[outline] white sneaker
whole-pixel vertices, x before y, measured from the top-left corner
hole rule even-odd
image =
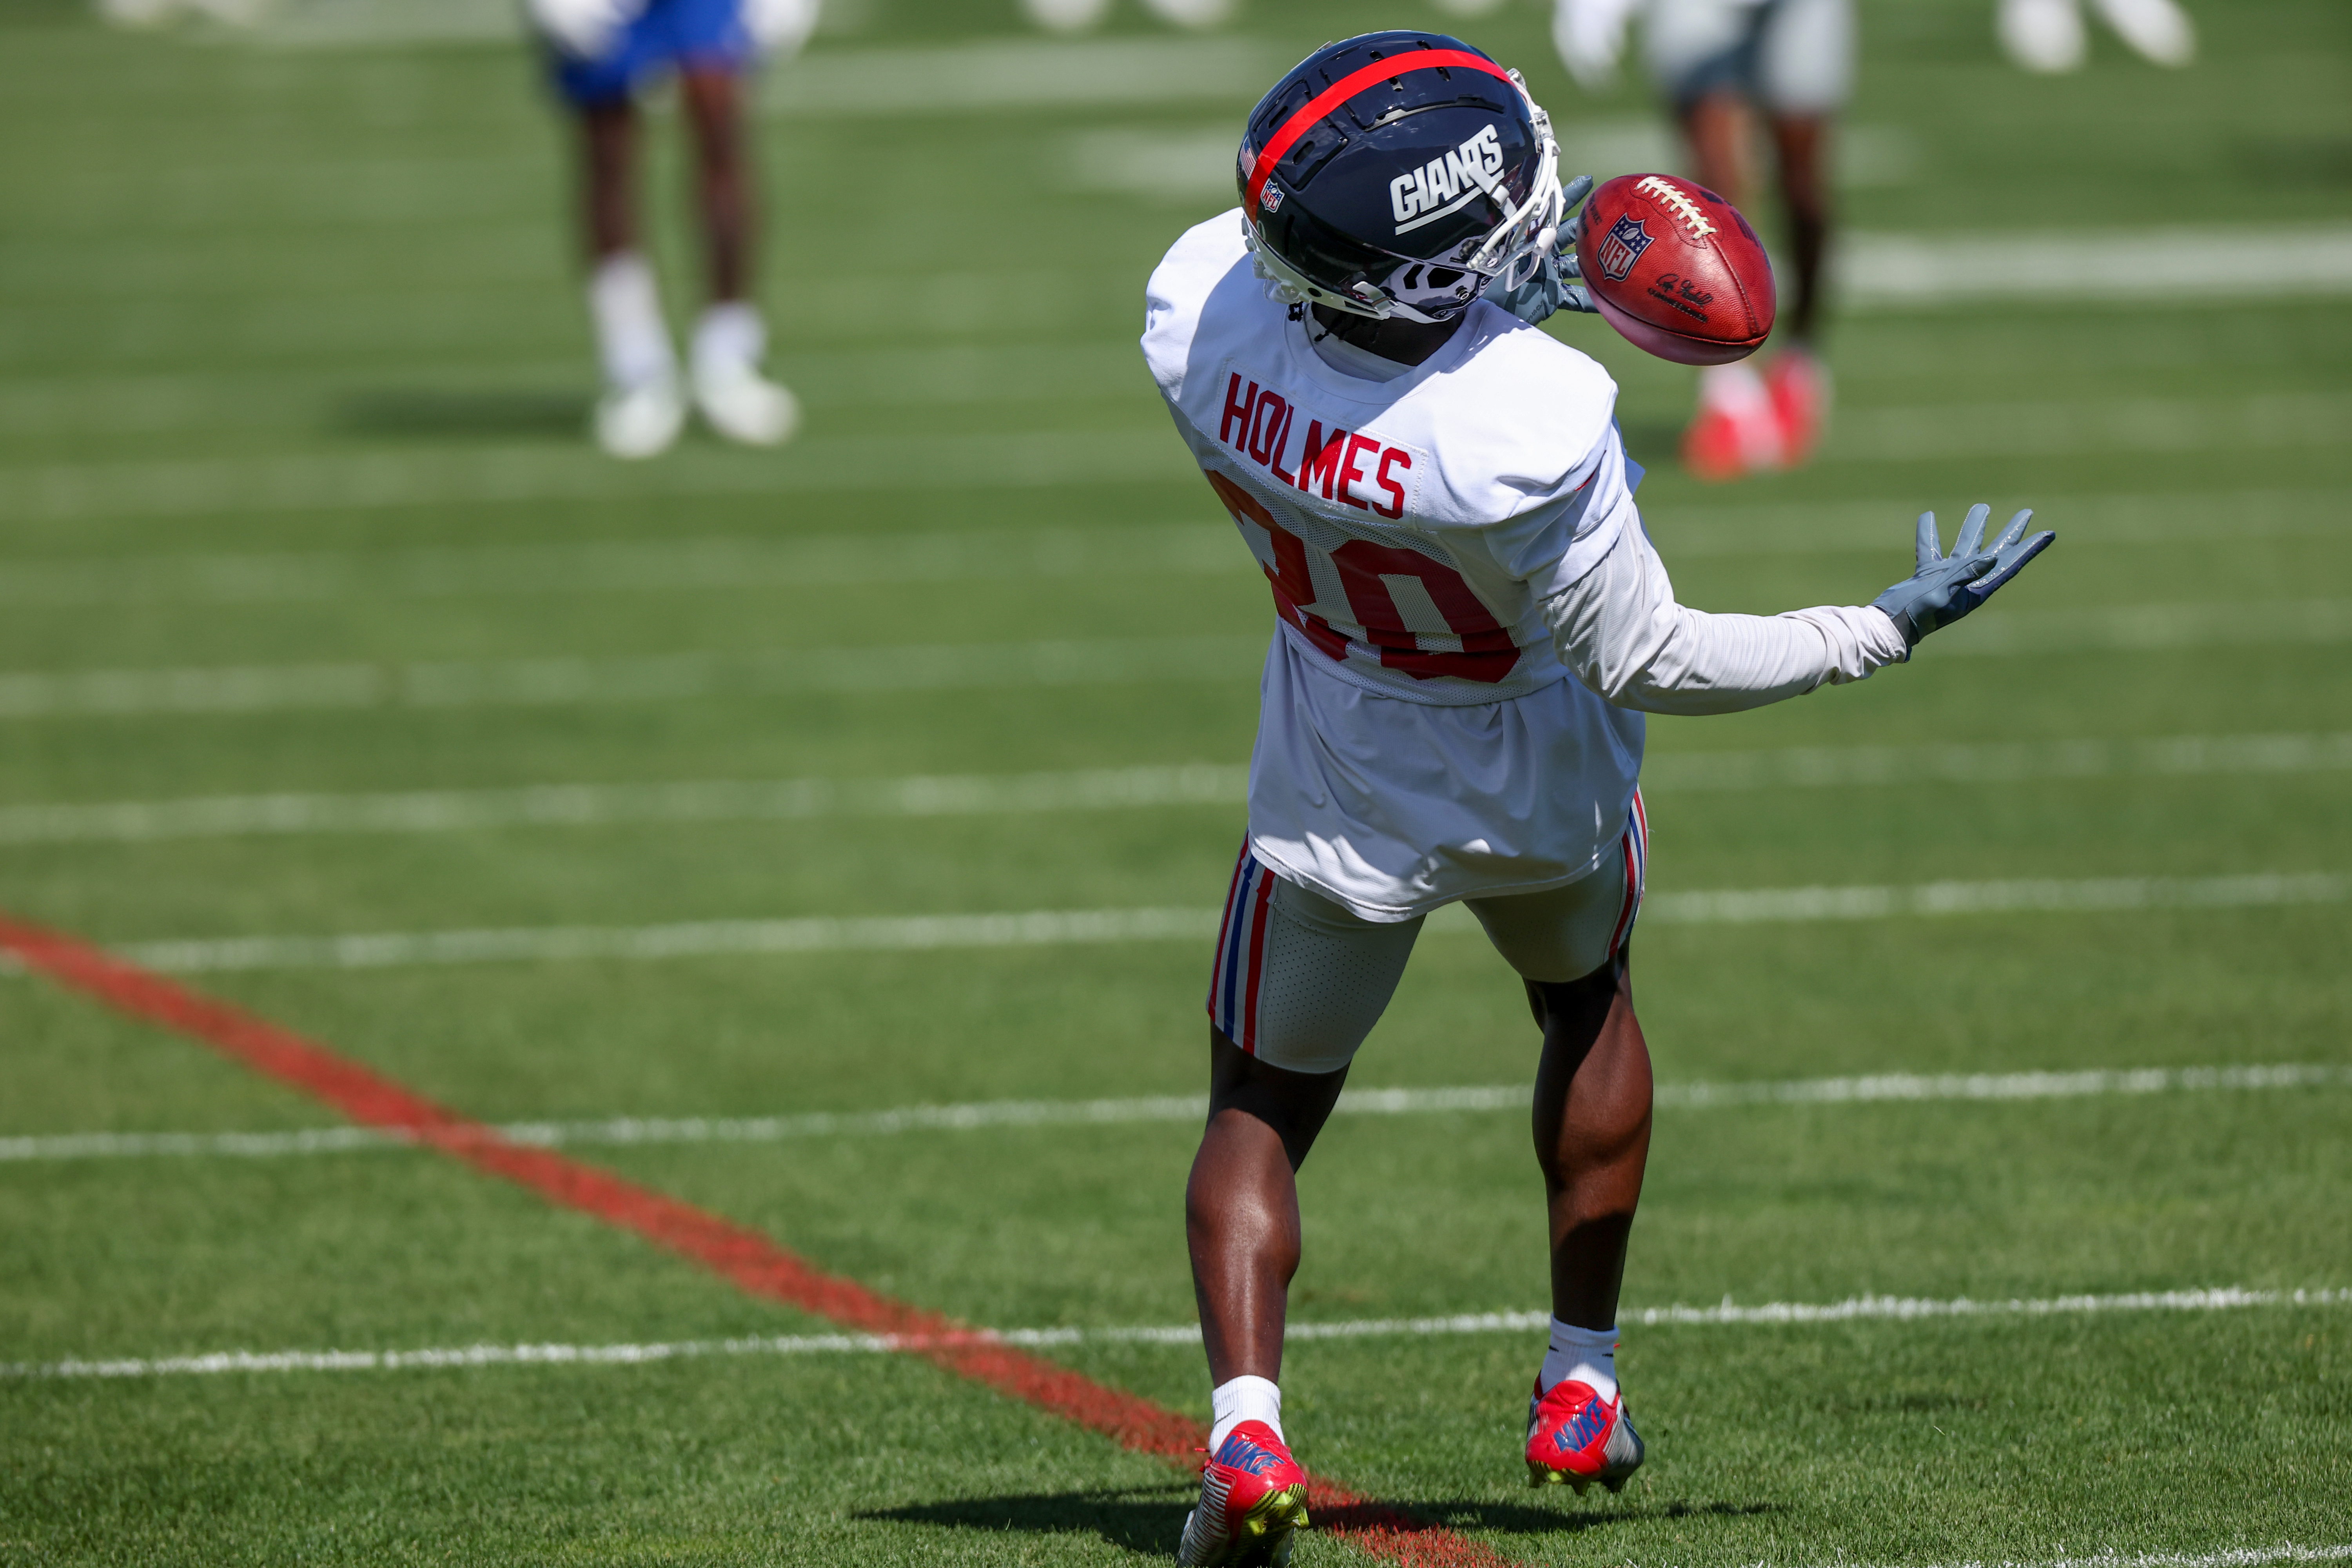
[[[772,447],[782,444],[797,431],[801,417],[798,401],[789,390],[762,375],[754,365],[740,363],[698,365],[694,379],[695,402],[714,430],[730,439],[751,446]]]
[[[98,0],[97,9],[104,20],[118,26],[133,28],[157,26],[168,22],[183,8],[178,0]]]
[[[1236,7],[1237,0],[1144,0],[1146,8],[1164,21],[1182,28],[1200,29],[1216,26],[1230,19]]]
[[[2098,12],[2129,47],[2151,62],[2171,68],[2181,68],[2192,63],[2197,49],[2193,24],[2174,0],[2095,0]]]
[[[1108,9],[1108,0],[1023,0],[1022,9],[1031,22],[1052,33],[1072,33],[1089,31],[1102,22]]]
[[[611,457],[626,460],[639,460],[660,455],[675,443],[683,426],[687,408],[674,378],[664,377],[626,387],[613,387],[597,402],[593,419],[593,433],[600,447]]]
[[[2083,65],[2086,51],[2084,26],[2075,0],[2001,0],[1995,25],[1999,39],[2013,62],[2025,70],[2045,74],[2071,72]]]

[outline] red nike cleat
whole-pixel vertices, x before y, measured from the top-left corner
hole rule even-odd
[[[1832,399],[1832,384],[1828,369],[1809,353],[1792,347],[1778,355],[1765,373],[1766,387],[1780,426],[1782,463],[1791,467],[1802,464],[1811,457],[1825,427]]]
[[[1281,1568],[1288,1560],[1294,1531],[1307,1525],[1306,1479],[1280,1437],[1265,1423],[1245,1420],[1234,1427],[1204,1467],[1201,1501],[1188,1517],[1175,1559],[1181,1568],[1220,1568],[1230,1563]]]
[[[1565,1378],[1546,1394],[1539,1387],[1531,1398],[1526,1456],[1531,1486],[1569,1484],[1580,1495],[1596,1480],[1616,1493],[1643,1461],[1644,1447],[1632,1423],[1621,1392],[1614,1400],[1602,1401],[1590,1385]]]
[[[1780,468],[1783,460],[1783,443],[1780,419],[1763,382],[1748,364],[1717,367],[1704,374],[1698,410],[1684,435],[1681,454],[1685,468],[1695,477],[1706,482],[1723,482]]]

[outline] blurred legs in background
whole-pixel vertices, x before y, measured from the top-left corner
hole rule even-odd
[[[1793,298],[1783,281],[1778,353],[1762,374],[1745,362],[1701,372],[1698,409],[1682,444],[1684,462],[1700,479],[1721,480],[1804,462],[1817,445],[1829,411],[1831,379],[1817,353],[1824,263],[1832,218],[1829,165],[1830,127],[1851,90],[1855,45],[1853,0],[1558,0],[1553,35],[1561,57],[1580,83],[1598,89],[1613,79],[1627,22],[1641,13],[1651,74],[1675,110],[1699,182],[1747,212],[1759,114],[1769,133],[1789,230],[1789,258],[1795,271]]]
[[[1701,372],[1698,410],[1684,438],[1684,464],[1699,478],[1720,481],[1807,461],[1820,439],[1831,401],[1830,376],[1817,352],[1825,258],[1832,219],[1829,156],[1832,119],[1851,90],[1854,41],[1853,0],[1653,0],[1646,17],[1646,50],[1654,74],[1675,105],[1698,181],[1748,212],[1759,117],[1770,145],[1786,222],[1787,258],[1795,276],[1782,279],[1777,354],[1762,371],[1745,362]]]
[[[689,399],[719,434],[749,445],[773,446],[790,437],[799,422],[797,401],[759,369],[767,343],[764,320],[750,297],[756,213],[742,82],[759,47],[736,0],[654,0],[586,41],[567,37],[556,63],[557,84],[577,114],[582,151],[583,221],[591,269],[587,293],[605,384],[593,422],[599,445],[614,457],[641,459],[665,451],[680,433]],[[635,94],[647,75],[674,67],[696,153],[696,205],[704,248],[709,301],[693,331],[683,379],[642,240],[638,175],[644,132]]]
[[[1767,115],[1765,124],[1776,159],[1792,278],[1781,278],[1777,353],[1761,374],[1746,361],[1700,372],[1700,409],[1685,436],[1684,461],[1700,478],[1720,480],[1808,461],[1826,421],[1831,392],[1829,375],[1815,349],[1831,208],[1827,156],[1831,121],[1826,114]],[[1748,211],[1754,115],[1746,99],[1727,89],[1708,92],[1683,111],[1681,121],[1698,182]]]

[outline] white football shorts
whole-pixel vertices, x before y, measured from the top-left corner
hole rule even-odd
[[[1328,1074],[1346,1068],[1384,1011],[1402,976],[1425,917],[1375,922],[1265,867],[1245,839],[1233,877],[1214,956],[1207,1008],[1214,1027],[1241,1049],[1274,1066],[1303,1073]],[[1525,980],[1552,983],[1578,980],[1603,967],[1622,951],[1639,914],[1648,848],[1645,810],[1637,790],[1620,837],[1588,876],[1544,890],[1464,899],[1497,951]]]
[[[1852,93],[1856,30],[1853,0],[1651,0],[1644,23],[1645,53],[1655,81],[1679,112],[1711,92],[1728,89],[1747,97],[1769,114],[1800,117],[1826,114],[1841,107]]]

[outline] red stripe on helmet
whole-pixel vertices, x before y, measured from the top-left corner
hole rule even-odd
[[[1263,189],[1276,163],[1315,122],[1325,117],[1331,110],[1373,82],[1393,78],[1410,70],[1455,67],[1476,70],[1509,82],[1508,72],[1485,57],[1462,50],[1426,50],[1393,60],[1382,61],[1359,68],[1320,93],[1290,118],[1266,142],[1253,166],[1245,190],[1244,218],[1256,212]]]

